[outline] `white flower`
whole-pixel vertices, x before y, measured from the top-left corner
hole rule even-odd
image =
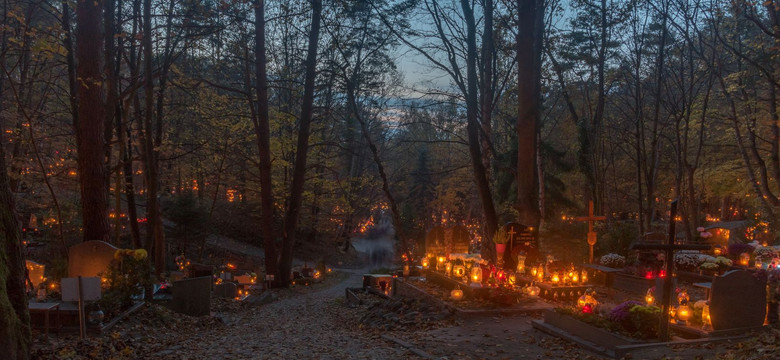
[[[618,254],[612,253],[604,255],[600,258],[600,263],[606,266],[616,268],[622,268],[625,264],[625,257]]]

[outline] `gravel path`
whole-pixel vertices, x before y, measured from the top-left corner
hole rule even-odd
[[[287,297],[265,306],[238,313],[223,327],[207,337],[183,340],[182,347],[193,359],[412,359],[417,358],[404,348],[373,335],[360,331],[357,327],[356,313],[346,308],[343,301],[345,288],[361,286],[363,271],[351,270],[347,279],[331,287],[317,292]]]

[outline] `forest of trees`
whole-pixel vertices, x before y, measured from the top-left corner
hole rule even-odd
[[[780,210],[780,132],[777,101],[780,82],[780,4],[776,1],[638,0],[429,0],[323,1],[100,0],[91,2],[3,0],[0,22],[0,123],[3,154],[18,218],[25,225],[33,213],[51,246],[62,250],[76,241],[98,239],[149,250],[159,270],[165,263],[165,201],[191,195],[205,210],[207,223],[231,206],[258,222],[269,268],[289,268],[296,241],[336,241],[356,231],[377,207],[389,209],[403,250],[410,250],[434,224],[464,223],[480,238],[490,238],[499,225],[510,220],[548,228],[593,201],[598,212],[636,223],[638,234],[654,229],[672,198],[680,198],[682,228],[690,238],[706,219],[769,220]],[[399,71],[398,63],[408,57],[449,86],[436,86]]]

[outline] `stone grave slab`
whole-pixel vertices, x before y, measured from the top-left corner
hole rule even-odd
[[[26,260],[26,266],[28,273],[29,278],[33,286],[33,288],[37,288],[39,284],[43,282],[44,278],[45,269],[45,265],[29,260]]]
[[[94,277],[107,270],[111,262],[114,258],[114,253],[119,249],[108,243],[96,239],[91,241],[86,241],[70,247],[69,250],[68,273],[69,277]]]
[[[710,298],[710,312],[714,331],[743,328],[758,327],[763,325],[766,314],[766,280],[758,280],[750,272],[742,270],[733,270],[713,279]]]
[[[212,276],[204,276],[200,277],[181,280],[173,283],[173,299],[171,303],[171,307],[173,311],[193,316],[200,316],[209,315],[210,311],[210,301]]]
[[[444,228],[438,226],[431,229],[428,233],[426,237],[426,241],[425,248],[426,254],[431,254],[434,256],[445,253],[446,249],[445,237],[445,233]]]
[[[214,295],[217,297],[234,299],[237,295],[237,284],[230,282],[226,282],[219,284],[214,287]]]
[[[451,241],[451,253],[469,253],[471,238],[470,234],[466,228],[462,225],[458,225],[450,229],[451,233],[450,239]]]

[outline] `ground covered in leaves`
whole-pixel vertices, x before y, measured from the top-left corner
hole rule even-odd
[[[362,304],[354,308],[347,307],[344,289],[360,287],[363,271],[334,273],[321,283],[276,291],[276,301],[263,305],[220,299],[212,299],[212,316],[193,317],[176,314],[157,304],[147,305],[111,329],[108,334],[81,340],[72,335],[50,335],[48,343],[37,333],[33,350],[33,359],[337,359],[415,359],[425,355],[430,358],[445,359],[601,359],[572,343],[538,332],[531,327],[532,316],[458,318],[445,309],[413,299],[384,299],[378,296],[359,292]],[[745,341],[717,345],[704,344],[655,349],[631,354],[632,359],[777,359],[780,352],[780,330],[772,329]]]

